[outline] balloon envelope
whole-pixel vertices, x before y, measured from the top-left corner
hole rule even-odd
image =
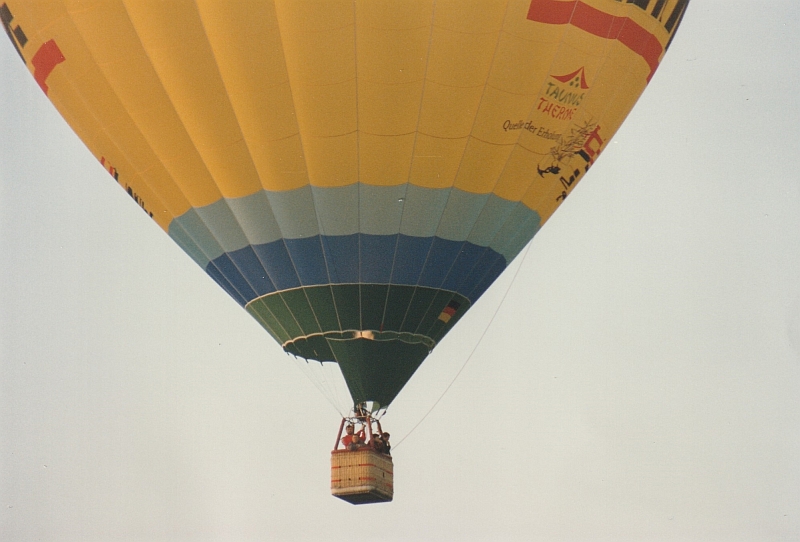
[[[216,281],[290,353],[312,360],[338,362],[355,402],[374,401],[386,407],[392,401],[423,360],[544,224],[593,164],[651,79],[684,13],[688,0],[474,0],[419,1],[317,0],[313,1],[221,0],[128,1],[9,0],[0,6],[0,18],[10,39],[42,89],[118,184]]]

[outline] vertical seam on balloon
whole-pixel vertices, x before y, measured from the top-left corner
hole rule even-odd
[[[233,103],[228,96],[228,87],[219,66],[216,52],[212,43],[208,36],[208,33],[202,12],[198,5],[196,6],[199,20],[205,36],[206,41],[214,59],[217,73],[220,81],[223,87],[226,91],[226,98],[237,124],[243,142],[253,165],[253,168],[261,181],[260,176],[253,160],[250,146],[247,139],[241,129],[241,125],[237,111]],[[276,219],[276,223],[281,236],[280,240],[283,244],[286,250],[287,255],[300,284],[306,286],[297,266],[294,261],[283,231],[281,224],[277,219],[272,206],[272,201],[269,197],[269,193],[263,187],[263,183],[261,183],[261,190],[264,194],[266,198],[272,214]],[[258,261],[264,273],[276,287],[276,291],[278,291],[276,280],[271,276],[262,258],[252,247],[256,246],[248,236],[246,231],[240,225],[239,218],[236,214],[235,210],[230,206],[228,198],[223,198],[227,207],[236,220],[238,228],[250,246]],[[303,293],[318,328],[322,329],[321,325],[306,290],[303,288]],[[290,307],[284,300],[284,304],[292,315],[301,330],[308,332],[302,326]],[[312,203],[313,206],[313,191],[311,191]],[[320,249],[322,252],[321,239],[320,241]],[[245,280],[250,281],[245,276]]]
[[[507,0],[502,24],[498,32],[497,39],[490,64],[487,73],[487,78],[484,84],[482,93],[470,131],[467,137],[467,144],[465,146],[449,192],[438,221],[434,235],[434,239],[429,248],[422,265],[420,274],[417,280],[412,298],[416,295],[417,288],[424,273],[426,265],[429,259],[435,243],[436,235],[438,232],[454,187],[458,176],[468,144],[476,125],[478,114],[484,99],[486,89],[494,66],[501,37],[503,33],[509,14],[509,7],[510,3]],[[435,299],[435,296],[429,304],[424,314],[427,315]],[[407,311],[402,323],[401,328],[405,323],[409,311]],[[458,258],[458,253],[450,266],[454,265]],[[417,331],[423,320],[421,320],[417,327]],[[444,284],[444,278],[441,283]],[[410,309],[411,303],[408,304]],[[464,245],[462,243],[462,250]]]
[[[239,119],[236,110],[227,94],[228,88],[220,70],[216,52],[209,38],[200,7],[195,3],[196,14],[207,46],[213,58],[215,71],[220,83],[225,90],[227,103],[236,122],[238,132],[250,158],[253,169],[258,177],[258,172],[253,159],[250,147],[241,130]],[[239,219],[235,211],[230,205],[229,198],[221,197],[220,199],[235,220],[235,226],[248,244],[245,248],[249,248],[255,255],[264,273],[268,277],[275,287],[277,292],[279,292],[276,282],[270,274],[260,256],[253,248],[253,243],[241,226]],[[249,277],[233,258],[231,253],[222,246],[225,254],[251,289],[257,294],[258,290],[251,281]],[[281,235],[281,239],[286,249],[289,260],[300,283],[302,285],[302,279],[284,239],[281,225],[276,221]],[[284,298],[280,295],[278,296],[284,304],[300,330],[307,333]],[[320,327],[319,321],[311,309],[318,327]],[[307,302],[311,306],[305,290],[303,292]],[[272,203],[267,196],[267,202],[272,208]],[[205,222],[199,212],[198,214],[201,220]],[[260,188],[263,190],[263,183]]]
[[[427,263],[430,257],[436,237],[440,227],[454,188],[456,179],[461,168],[469,141],[473,138],[472,133],[474,130],[478,114],[485,95],[485,91],[488,86],[489,80],[495,61],[500,41],[507,21],[509,10],[509,2],[506,2],[505,15],[504,13],[503,23],[498,31],[497,41],[496,41],[491,63],[487,72],[487,78],[484,84],[479,103],[470,131],[467,137],[467,143],[464,148],[462,155],[451,186],[441,214],[438,221],[434,235],[434,240],[429,248],[422,266],[421,273],[417,280],[417,286],[423,274]],[[443,278],[440,286],[443,285],[453,266],[458,259],[458,255],[461,251],[466,242],[466,238],[451,264],[448,274]],[[435,299],[435,297],[430,301],[424,314],[427,315]],[[424,319],[424,316],[422,317],[415,330],[416,332]]]
[[[335,297],[333,292],[331,275],[329,262],[328,262],[323,238],[325,235],[324,228],[319,216],[316,211],[316,200],[314,194],[314,187],[309,176],[309,187],[320,234],[320,241],[321,249],[326,268],[326,273],[328,277],[328,284],[333,302],[334,310],[340,330],[343,329]],[[286,60],[285,48],[283,48],[283,43],[281,18],[273,0],[273,6],[275,9],[278,32],[281,37],[281,43],[284,54],[284,64]],[[286,64],[289,88],[294,104],[294,88],[288,64]],[[298,134],[303,152],[304,163],[306,160],[306,152],[303,134],[298,123]],[[306,162],[306,171],[308,169]]]
[[[316,208],[316,201],[314,193],[314,187],[309,176],[309,184],[307,185],[311,194],[312,204],[317,222],[317,226],[319,233],[320,248],[326,268],[326,274],[328,278],[328,285],[333,303],[334,310],[340,330],[342,329],[341,321],[333,290],[330,269],[323,240],[325,233],[324,228]],[[294,88],[288,64],[286,64],[286,54],[283,45],[283,35],[280,15],[273,1],[273,6],[275,10],[278,33],[281,37],[281,44],[284,60],[286,67],[289,87],[293,102],[294,104]],[[303,152],[304,163],[307,160],[303,135],[298,122],[298,134]],[[305,295],[315,319],[322,330],[322,327],[305,290],[303,295]],[[300,276],[296,269],[287,245],[283,240],[290,258],[300,281]]]
[[[358,98],[359,94],[358,61],[358,41],[357,37],[358,29],[357,7],[356,0],[352,0],[353,28],[353,36],[355,85],[356,121],[356,149],[357,169],[356,167],[358,202],[357,208],[358,218],[358,270],[359,286],[358,290],[359,312],[359,329],[363,329],[363,309],[361,287],[362,265],[362,259],[361,255],[362,245],[361,200],[361,178],[360,127],[359,102]]]
[[[437,1],[434,0],[432,8],[427,52],[426,54],[425,69],[417,117],[417,122],[414,134],[414,138],[410,160],[408,174],[405,186],[397,234],[387,290],[384,302],[383,313],[381,319],[380,329],[383,329],[388,308],[389,295],[392,287],[399,246],[399,242],[402,229],[411,178],[417,139],[419,132],[419,127],[427,82],[427,76],[430,63],[430,55],[432,47],[432,38],[437,5]],[[406,313],[410,307],[410,302],[413,298],[413,294],[406,309]]]
[[[206,43],[214,60],[217,75],[220,83],[225,90],[227,103],[236,122],[238,131],[249,157],[254,170],[260,181],[260,176],[253,160],[252,152],[248,141],[241,129],[241,125],[237,111],[233,103],[228,96],[228,85],[219,67],[219,63],[216,50],[209,36],[202,10],[200,9],[199,5],[195,4],[198,19],[205,38]],[[276,280],[270,273],[260,255],[254,249],[255,244],[249,237],[246,231],[241,226],[240,218],[237,214],[235,210],[230,204],[230,199],[240,199],[238,198],[233,198],[221,197],[222,201],[236,221],[236,226],[244,239],[245,239],[260,265],[262,270],[272,283],[276,291],[279,291]],[[288,247],[283,239],[284,237],[280,223],[275,220],[283,243],[298,279],[302,285],[302,283],[299,272],[293,262]],[[234,263],[242,276],[255,292],[258,291],[250,281],[248,276]],[[272,202],[261,184],[261,190],[265,196],[271,212],[274,218],[275,214],[272,208]],[[231,253],[226,250],[225,253],[232,262]],[[295,317],[298,327],[302,328]],[[291,310],[287,305],[289,312],[293,314]]]
[[[425,258],[421,264],[419,274],[413,287],[411,298],[410,297],[402,320],[400,324],[400,330],[404,326],[414,299],[420,286],[419,282],[424,272],[429,257],[437,238],[436,233],[441,223],[446,206],[453,188],[452,184],[449,188],[446,187],[441,189],[449,191],[444,204],[441,208],[442,213],[431,237],[431,244],[428,248]],[[417,128],[415,132],[414,149],[416,152],[416,142],[419,131],[419,119],[421,116],[422,106],[425,97],[424,90],[427,85],[430,54],[432,47],[432,37],[435,26],[434,22],[435,20],[436,5],[435,2],[431,22],[431,31],[429,37],[429,44],[427,57],[423,91],[420,102],[420,110],[418,116],[418,121]],[[409,178],[406,185],[406,196],[404,199],[404,211],[408,188],[411,184],[410,178],[412,173],[410,169],[409,174]],[[413,154],[412,156],[412,165],[413,163]]]

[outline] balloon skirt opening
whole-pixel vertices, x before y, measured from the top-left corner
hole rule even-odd
[[[373,284],[322,285],[277,292],[257,299],[247,305],[247,310],[282,344],[285,351],[308,360],[338,362],[355,405],[373,400],[385,407],[391,403],[433,348],[458,321],[470,306],[470,301],[456,292],[417,286]]]

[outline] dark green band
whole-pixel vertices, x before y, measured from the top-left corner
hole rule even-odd
[[[286,351],[309,360],[338,362],[355,403],[374,400],[383,406],[389,405],[432,349],[469,308],[470,303],[464,296],[450,291],[414,286],[378,284],[346,284],[304,287],[268,294],[249,303],[246,308],[283,346]]]

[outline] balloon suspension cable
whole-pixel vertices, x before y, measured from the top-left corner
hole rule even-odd
[[[358,419],[362,418],[371,419],[376,421],[382,418],[386,411],[387,410],[375,402],[369,401],[367,402],[361,403],[354,405],[348,418]]]
[[[462,365],[451,381],[442,393],[430,408],[424,415],[397,443],[393,445],[393,449],[397,449],[398,446],[415,431],[435,408],[438,404],[448,392],[474,355],[495,319],[518,275],[530,250],[532,242],[529,242],[517,268],[500,302],[497,306],[491,318],[479,338],[479,339]]]
[[[375,419],[370,411],[366,409],[361,408],[361,405],[355,405],[348,414],[342,416],[342,418],[346,423],[353,424],[357,423],[362,424],[368,420]]]
[[[378,434],[378,435],[385,434],[381,425],[380,418],[385,412],[385,409],[380,408],[377,404],[360,403],[355,405],[347,416],[343,416],[341,421],[333,450],[335,451],[339,449],[345,427],[352,426],[355,431],[363,433],[365,439],[364,443],[373,442],[373,435]]]
[[[287,352],[287,357],[291,355],[295,360],[299,360],[298,363],[294,363],[308,381],[317,388],[336,413],[343,418],[347,417],[345,413],[335,401],[334,398],[337,394],[335,389],[340,383],[336,381],[331,382],[323,376],[316,380],[306,371],[302,369],[302,362],[307,366],[313,363],[317,363],[321,366],[324,366],[323,362],[314,360],[308,360]],[[383,409],[382,415],[385,409]]]

